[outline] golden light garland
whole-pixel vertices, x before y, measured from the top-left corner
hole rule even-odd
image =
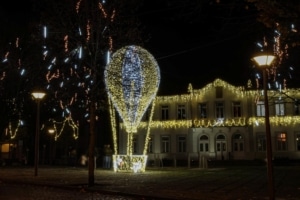
[[[192,122],[192,120],[173,120],[157,121],[152,121],[151,125],[151,128],[161,128],[166,129],[173,128],[171,129],[178,128],[191,128],[194,123],[194,128],[202,128],[213,127],[232,126],[245,126],[247,125],[246,120],[245,118],[231,118],[233,119],[228,119],[221,121],[219,121],[215,119],[197,120],[193,120],[195,122]],[[141,122],[139,128],[140,129],[147,129],[149,123],[145,122]]]
[[[112,131],[113,138],[113,142],[114,154],[116,155],[118,152],[118,146],[117,133],[116,120],[115,111],[112,104],[110,99],[108,99],[109,109],[110,119]]]
[[[217,87],[223,87],[223,88],[228,90],[233,93],[236,97],[243,98],[247,98],[251,97],[256,98],[258,94],[258,90],[246,90],[244,87],[240,86],[237,87],[230,84],[220,79],[215,79],[213,82],[208,84],[201,89],[193,89],[191,84],[189,84],[188,89],[190,94],[171,95],[167,96],[157,96],[155,100],[156,104],[165,103],[171,103],[169,104],[181,102],[182,103],[187,103],[191,101],[191,100],[196,101],[203,99],[204,96],[214,88]],[[286,89],[279,92],[278,90],[268,90],[268,96],[279,96],[283,94],[283,93],[288,96],[293,96],[298,95],[298,96],[300,100],[299,91],[300,90],[294,89]],[[263,95],[262,91],[259,96],[263,96]]]
[[[154,112],[155,105],[155,101],[153,101],[151,111],[149,118],[147,129],[147,133],[146,134],[144,146],[143,155],[146,155],[148,147],[148,144],[150,139],[149,135],[150,137],[150,130],[153,116]]]
[[[270,118],[270,124],[273,126],[291,126],[300,125],[300,116],[273,116],[271,117]],[[265,122],[265,118],[263,117],[253,117],[249,118],[247,125],[254,125],[258,126],[258,125],[266,123]]]
[[[6,136],[9,132],[10,139],[14,139],[16,137],[17,133],[22,121],[20,120],[18,120],[18,122],[16,126],[15,130],[13,130],[12,125],[12,124],[10,121],[7,129],[6,127]]]
[[[54,131],[55,133],[54,138],[56,142],[59,137],[60,137],[63,132],[66,125],[70,126],[71,127],[73,131],[73,135],[71,135],[75,138],[73,139],[78,139],[79,135],[79,130],[78,126],[73,120],[70,116],[64,119],[64,121],[60,122],[58,122],[52,119],[50,121],[54,122],[53,123]],[[59,131],[58,130],[57,125],[60,124],[61,124],[61,127]]]
[[[243,118],[230,118],[222,120],[211,119],[199,120],[192,120],[195,121],[189,120],[174,120],[156,121],[152,121],[150,124],[150,128],[175,129],[178,128],[191,128],[194,122],[194,126],[193,128],[201,128],[222,127],[249,126],[253,125],[257,126],[265,123],[265,118],[263,117],[250,117],[249,119]],[[289,126],[300,125],[300,116],[272,116],[274,117],[270,117],[270,121],[271,125],[276,126]],[[141,122],[138,128],[139,129],[147,130],[150,123],[146,122]],[[124,124],[121,123],[121,128],[124,129]]]
[[[162,128],[166,129],[171,128],[189,128],[193,127],[197,128],[218,127],[222,127],[226,126],[230,127],[235,126],[244,126],[264,124],[264,117],[249,117],[230,118],[218,119],[200,119],[172,120],[156,121],[152,121],[149,128]],[[251,98],[255,101],[258,91],[256,90],[246,90],[242,87],[236,87],[220,79],[216,79],[215,81],[207,85],[201,89],[195,90],[190,83],[188,86],[188,90],[189,94],[176,95],[162,96],[156,96],[154,103],[157,104],[175,104],[179,102],[184,103],[189,103],[192,101],[197,101],[202,100],[205,94],[209,92],[215,87],[222,87],[227,89],[237,96],[241,98]],[[270,123],[275,126],[286,126],[295,125],[300,123],[300,116],[271,116],[270,119]],[[295,89],[285,89],[280,92],[273,90],[269,90],[268,94],[274,98],[284,96],[292,96],[294,97],[299,96],[295,99],[300,99],[299,91]],[[147,122],[140,122],[138,129],[147,129],[149,125]],[[125,129],[124,124],[120,124],[122,128]],[[260,96],[264,96],[261,93]],[[290,100],[291,102],[294,100]]]

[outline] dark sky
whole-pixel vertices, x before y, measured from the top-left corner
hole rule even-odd
[[[31,5],[27,3],[30,0],[22,0],[20,1],[14,0],[10,1],[0,2],[0,22],[1,26],[0,27],[1,39],[6,40],[17,37],[18,36],[27,28],[27,24],[31,17],[32,12],[30,11]]]
[[[221,78],[232,84],[245,85],[250,75],[252,65],[250,60],[252,56],[259,33],[258,27],[260,26],[256,20],[256,16],[253,8],[243,3],[236,3],[244,1],[238,1],[234,4],[222,3],[216,3],[219,1],[204,1],[202,8],[195,5],[175,4],[168,4],[163,0],[154,0],[152,1],[146,1],[144,15],[145,23],[148,27],[149,31],[152,35],[150,42],[146,46],[147,50],[154,55],[160,67],[162,76],[160,93],[166,93],[175,94],[179,92],[187,92],[188,83],[192,83],[194,88],[204,87],[203,86],[216,78]],[[175,2],[185,2],[180,0]]]

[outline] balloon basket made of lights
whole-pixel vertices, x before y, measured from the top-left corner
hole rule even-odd
[[[147,155],[113,155],[113,168],[115,172],[135,172],[133,173],[141,172],[145,172],[146,165],[147,161]]]

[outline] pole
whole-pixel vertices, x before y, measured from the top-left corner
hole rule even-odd
[[[39,118],[40,110],[40,101],[41,100],[37,99],[37,112],[36,123],[36,127],[35,144],[35,160],[34,165],[35,169],[34,174],[36,176],[38,176],[38,170],[39,154],[39,120],[40,116]]]
[[[266,69],[263,69],[263,79],[264,95],[265,113],[265,122],[266,134],[267,152],[267,166],[268,184],[269,199],[273,200],[275,199],[274,194],[274,186],[273,177],[272,150],[271,133],[270,129],[269,112],[269,108],[267,90],[267,84]]]

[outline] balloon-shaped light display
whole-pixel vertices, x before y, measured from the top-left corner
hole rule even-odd
[[[152,55],[147,51],[139,46],[131,45],[132,46],[127,46],[120,49],[113,54],[111,59],[105,70],[105,82],[108,95],[122,119],[126,130],[129,133],[133,133],[137,132],[137,128],[145,112],[150,104],[156,96],[160,81],[160,70],[156,61]]]

